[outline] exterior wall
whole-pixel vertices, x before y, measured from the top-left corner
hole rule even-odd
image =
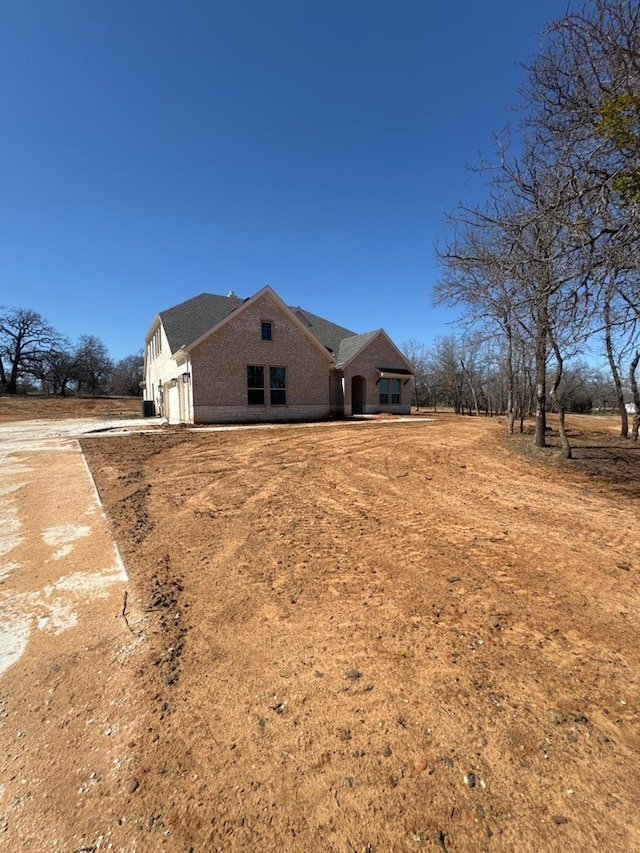
[[[331,411],[332,417],[343,417],[345,412],[344,407],[345,400],[344,399],[343,376],[341,371],[333,370],[330,375],[330,389]]]
[[[145,381],[144,400],[154,401],[156,415],[163,415],[164,406],[160,402],[161,398],[160,387],[163,386],[163,396],[165,383],[178,376],[176,364],[171,355],[170,348],[164,330],[160,324],[160,348],[154,345],[153,340],[154,336],[150,335],[145,345]]]
[[[194,423],[322,419],[330,416],[330,360],[269,294],[265,293],[262,297],[233,315],[215,332],[190,349],[191,368],[194,405]],[[265,405],[248,405],[247,368],[250,364],[265,366]],[[269,405],[269,367],[284,367],[286,371],[286,405]],[[271,322],[273,340],[263,341],[261,337],[261,322]]]
[[[412,377],[406,377],[410,380],[404,385],[404,380],[400,380],[400,404],[381,405],[379,401],[379,387],[377,383],[379,378],[378,367],[405,367],[405,361],[396,348],[384,335],[380,334],[376,337],[350,362],[346,366],[343,372],[344,376],[345,414],[349,416],[352,412],[352,379],[355,375],[364,377],[366,383],[364,413],[371,414],[386,412],[397,414],[410,414],[412,389],[411,385]]]

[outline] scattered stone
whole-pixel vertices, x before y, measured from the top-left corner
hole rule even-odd
[[[337,731],[338,735],[342,741],[351,741],[351,732],[349,728],[339,728]]]
[[[389,757],[392,755],[392,751],[390,747],[390,746],[387,745],[382,751],[382,755],[385,757]]]
[[[462,578],[457,576],[453,576],[446,579],[450,583],[462,582]]]
[[[481,804],[476,807],[476,816],[480,819],[484,819],[485,817],[485,811]]]
[[[476,784],[476,778],[474,773],[471,771],[465,775],[464,779],[464,783],[470,788],[474,788]]]
[[[552,819],[556,825],[560,825],[567,824],[568,820],[565,816],[561,815],[554,815]]]
[[[454,765],[453,761],[450,756],[444,756],[442,759],[443,763],[448,767],[453,769]]]
[[[422,772],[426,770],[428,766],[427,760],[423,758],[419,758],[414,764],[415,769],[419,772]]]
[[[134,777],[133,777],[130,783],[129,788],[129,793],[133,794],[139,788],[140,784],[140,782]]]
[[[314,676],[317,678],[322,678],[324,677],[324,673],[319,671],[315,671]]]
[[[350,670],[345,673],[345,677],[351,679],[358,679],[361,677],[362,673],[358,670],[354,669],[355,670]]]

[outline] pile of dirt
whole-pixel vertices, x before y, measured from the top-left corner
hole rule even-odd
[[[83,438],[83,447],[131,579],[112,645],[54,661],[56,689],[37,713],[26,708],[50,675],[33,669],[28,683],[6,673],[5,725],[26,732],[32,747],[19,761],[25,778],[40,780],[19,826],[7,826],[14,850],[26,850],[53,822],[61,850],[180,851],[529,851],[640,850],[638,716],[640,531],[638,450],[615,438],[615,422],[572,419],[578,459],[563,464],[553,451],[531,454],[526,437],[507,438],[499,420],[438,416],[434,419],[269,427],[225,432],[169,429],[149,435]],[[75,764],[87,770],[79,793],[71,778],[49,775],[50,768]],[[104,694],[97,695],[95,668],[100,657]],[[87,717],[110,730],[96,735]],[[46,730],[46,751],[36,744]]]

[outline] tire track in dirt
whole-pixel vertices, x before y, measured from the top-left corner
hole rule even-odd
[[[639,520],[625,499],[575,473],[559,475],[546,464],[503,447],[493,422],[444,418],[441,423],[347,425],[162,436],[145,450],[134,440],[94,443],[92,465],[100,481],[100,466],[140,470],[140,483],[151,485],[143,500],[150,534],[129,551],[137,570],[133,582],[142,601],[157,562],[166,553],[183,587],[178,607],[189,616],[178,681],[162,687],[171,709],[163,718],[144,716],[134,753],[140,764],[141,786],[122,807],[128,821],[119,830],[120,843],[143,838],[148,850],[218,849],[365,850],[479,850],[634,849],[640,833],[634,802],[637,783],[638,652],[632,603],[637,599]],[[110,477],[105,498],[122,540],[131,525],[118,479]],[[140,679],[152,697],[159,668],[147,665]],[[631,567],[618,568],[622,552]]]

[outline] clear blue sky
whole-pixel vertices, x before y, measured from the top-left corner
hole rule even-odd
[[[269,283],[285,300],[360,332],[383,326],[399,345],[412,337],[427,343],[448,331],[449,313],[431,308],[431,288],[437,276],[433,245],[445,236],[444,215],[459,200],[478,196],[465,165],[492,151],[490,135],[515,118],[510,111],[522,75],[517,64],[537,52],[541,27],[565,13],[567,0],[386,0],[18,0],[4,4],[0,32],[0,304],[36,309],[72,340],[85,333],[100,336],[115,359],[138,350],[156,312],[204,291],[247,296]]]

